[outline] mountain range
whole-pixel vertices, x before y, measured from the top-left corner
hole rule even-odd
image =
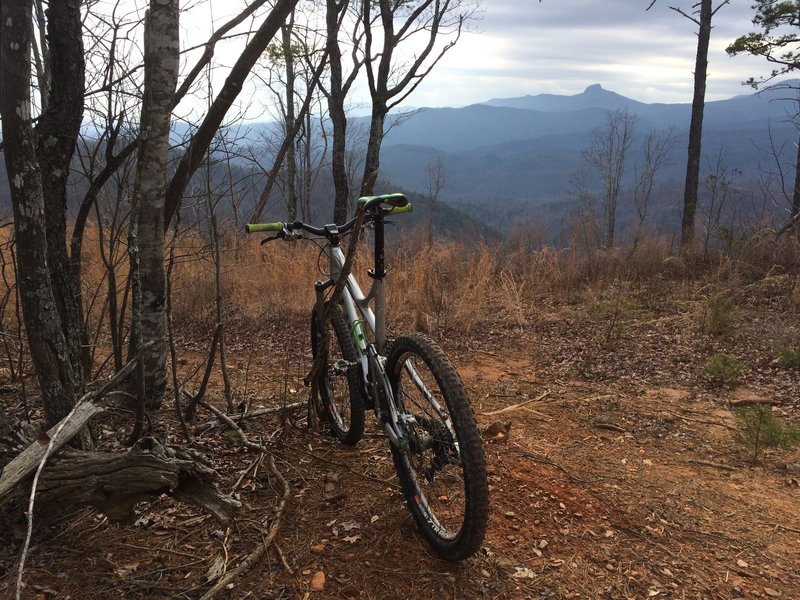
[[[444,178],[435,219],[437,230],[452,235],[465,228],[485,233],[487,237],[503,236],[518,225],[539,221],[554,237],[562,234],[564,221],[576,215],[579,204],[573,180],[584,170],[590,189],[600,190],[600,183],[585,163],[582,152],[590,145],[594,131],[605,128],[611,111],[625,111],[636,117],[633,142],[628,153],[618,213],[619,228],[624,231],[636,217],[632,199],[637,165],[642,163],[642,141],[649,132],[672,129],[674,142],[666,164],[658,174],[648,217],[651,225],[674,231],[680,218],[691,106],[687,104],[643,103],[593,84],[576,95],[542,94],[492,100],[459,108],[425,108],[390,116],[382,150],[379,192],[401,190],[413,195],[417,206],[411,222],[427,223],[431,215],[429,197],[432,171],[439,171]],[[797,115],[799,81],[790,81],[780,87],[706,103],[701,170],[700,210],[709,197],[708,183],[722,174],[747,211],[756,205],[766,206],[781,219],[788,208],[784,200],[764,204],[762,190],[769,177],[774,190],[779,187],[774,173],[782,171],[790,190],[793,183],[798,141]],[[244,213],[253,205],[263,185],[263,172],[254,171],[251,164],[234,164],[237,179],[245,182],[240,193]],[[314,220],[326,220],[332,212],[332,182],[324,171],[314,193]],[[9,193],[4,166],[0,159],[0,206],[8,207]],[[277,197],[264,218],[284,218],[283,202]],[[356,133],[368,125],[364,117],[351,119],[349,127]],[[254,131],[269,134],[277,131],[276,124],[256,124]]]
[[[636,117],[633,142],[629,151],[620,210],[632,210],[631,191],[634,185],[634,164],[642,162],[641,143],[647,132],[672,128],[674,142],[667,166],[658,174],[656,218],[663,222],[674,221],[679,214],[682,198],[691,104],[641,103],[593,84],[577,95],[536,94],[513,98],[499,98],[461,108],[425,108],[396,118],[386,135],[381,156],[381,175],[400,188],[426,193],[430,188],[431,166],[440,165],[446,181],[439,199],[503,231],[522,220],[537,219],[552,227],[575,209],[576,194],[570,183],[585,166],[582,152],[591,144],[592,132],[606,126],[610,111],[625,111]],[[721,167],[738,187],[755,195],[766,172],[776,168],[770,148],[778,149],[784,169],[792,173],[797,154],[798,131],[795,121],[798,81],[782,87],[705,103],[701,180]]]

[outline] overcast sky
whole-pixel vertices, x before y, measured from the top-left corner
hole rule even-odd
[[[470,29],[404,104],[417,107],[462,106],[491,99],[540,94],[577,94],[596,82],[606,89],[643,102],[691,103],[692,95],[697,25],[669,7],[673,5],[691,14],[696,0],[658,0],[649,11],[645,11],[651,0],[483,0],[479,18],[470,24]],[[713,18],[706,100],[716,100],[754,92],[741,82],[752,76],[761,77],[771,70],[765,59],[747,56],[729,57],[724,50],[738,36],[753,30],[751,0],[731,0]],[[244,0],[183,0],[181,5],[195,7],[182,18],[184,44],[193,45],[207,36],[213,23],[218,27],[239,10]],[[269,97],[253,79],[238,99],[249,117],[258,120],[270,117]],[[349,103],[352,114],[368,113],[368,95],[364,81],[358,83]],[[215,53],[214,63],[230,66],[240,50],[235,47]],[[143,10],[148,0],[123,0],[128,5]],[[215,72],[214,87],[221,87],[225,72]]]
[[[466,35],[409,101],[416,106],[460,106],[493,98],[545,93],[573,94],[582,92],[588,85],[598,83],[607,89],[644,102],[691,102],[697,25],[668,7],[672,5],[690,13],[695,0],[660,0],[646,13],[647,0],[484,0],[482,18],[473,25],[479,32]],[[753,30],[751,0],[734,0],[721,8],[714,18],[709,57],[708,101],[753,92],[741,81],[768,73],[770,68],[765,60],[746,56],[728,57],[724,48],[738,36]]]

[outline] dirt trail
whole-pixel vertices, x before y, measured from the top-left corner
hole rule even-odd
[[[798,339],[796,314],[778,303],[740,314],[740,326],[726,336],[709,336],[686,307],[624,316],[624,330],[609,341],[610,322],[582,307],[560,307],[556,313],[531,312],[525,331],[499,322],[479,338],[444,336],[471,396],[482,428],[499,419],[512,425],[507,439],[486,441],[492,512],[485,546],[478,556],[458,565],[434,558],[416,533],[397,486],[386,441],[372,426],[356,449],[340,448],[333,440],[269,416],[247,423],[247,433],[270,444],[292,489],[291,503],[274,550],[226,595],[230,598],[510,598],[715,598],[800,598],[800,451],[766,449],[756,465],[734,435],[738,425],[730,403],[745,400],[774,402],[776,414],[789,423],[798,423],[800,372],[777,365],[772,348],[776,339]],[[42,519],[26,576],[26,598],[199,598],[214,578],[257,545],[276,503],[276,486],[254,454],[242,451],[218,428],[200,437],[200,447],[225,476],[221,487],[228,490],[251,465],[236,492],[245,505],[238,531],[224,532],[211,519],[167,498],[142,506],[134,524],[112,525],[102,515],[84,510],[52,521]],[[283,350],[264,342],[256,349],[242,344],[242,354],[257,357],[232,368],[240,389],[246,371],[253,406],[276,404],[285,388],[290,400],[302,397],[301,379],[309,357],[300,357],[285,370]],[[6,526],[0,532],[0,596],[10,597],[20,545],[20,504],[3,510]],[[733,391],[712,386],[699,368],[712,355],[724,351],[736,355],[748,366],[741,386]],[[311,580],[325,573],[324,591],[311,591]]]

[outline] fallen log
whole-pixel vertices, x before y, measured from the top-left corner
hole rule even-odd
[[[47,452],[48,444],[55,435],[60,423],[48,431],[46,436],[43,431],[41,437],[34,441],[21,453],[5,466],[0,477],[0,503],[2,503],[13,490],[18,485],[34,472]],[[103,412],[103,408],[89,402],[85,402],[79,406],[61,430],[53,443],[52,452],[56,451],[68,443],[96,414]]]
[[[93,403],[100,399],[126,377],[130,374],[136,364],[137,355],[99,388],[85,394],[76,404],[70,413],[44,434],[34,441],[18,456],[4,467],[0,476],[0,504],[4,501],[11,491],[47,461],[50,455],[65,445],[74,437],[79,434],[90,420],[103,409]],[[143,349],[149,346],[153,343],[148,342]]]
[[[84,451],[63,447],[86,427],[86,423],[104,409],[93,402],[101,398],[130,372],[136,363],[135,358],[97,390],[87,393],[69,414],[46,433],[44,432],[3,469],[0,475],[0,504],[4,501],[36,471],[29,512],[33,510],[33,498],[38,495],[40,504],[89,504],[104,512],[114,521],[129,518],[135,503],[166,493],[181,501],[201,507],[225,524],[230,524],[241,505],[238,501],[219,492],[214,483],[219,476],[199,454],[186,448],[166,447],[155,438],[142,438],[127,452],[106,452]],[[51,456],[61,449],[60,455]]]
[[[216,471],[205,465],[201,457],[186,448],[165,446],[156,438],[142,438],[127,452],[95,452],[67,449],[54,458],[43,473],[39,482],[39,501],[43,504],[88,504],[105,513],[111,521],[126,521],[132,516],[134,504],[164,493],[204,509],[224,524],[230,524],[242,503],[219,492],[214,483],[218,478]]]

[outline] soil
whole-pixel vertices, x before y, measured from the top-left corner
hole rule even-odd
[[[398,489],[387,442],[370,421],[365,438],[355,449],[340,447],[331,437],[306,430],[304,409],[283,420],[274,414],[244,421],[245,434],[273,450],[277,467],[291,487],[277,538],[257,564],[217,597],[242,599],[369,598],[566,598],[800,598],[800,451],[791,447],[755,450],[736,436],[743,428],[733,409],[740,404],[763,404],[787,427],[800,424],[800,370],[783,365],[775,351],[777,344],[799,347],[798,305],[792,302],[793,278],[780,275],[743,286],[736,294],[730,324],[715,323],[703,293],[669,284],[600,290],[577,298],[530,298],[520,326],[519,310],[507,315],[498,299],[476,331],[433,331],[458,367],[483,429],[498,420],[510,425],[508,436],[486,437],[492,512],[485,543],[478,555],[457,565],[437,559],[418,535]],[[258,454],[241,448],[233,435],[218,427],[197,434],[197,446],[221,473],[221,490],[232,491],[244,504],[236,527],[227,531],[210,517],[167,496],[139,505],[132,523],[118,524],[87,508],[37,516],[30,557],[25,569],[23,598],[200,598],[217,579],[260,544],[275,516],[280,487]],[[229,332],[228,358],[236,406],[245,401],[252,410],[305,399],[302,377],[311,364],[300,320],[261,333]],[[13,597],[25,525],[22,497],[3,506],[0,536],[0,597]],[[745,367],[736,386],[724,387],[702,368],[712,356],[729,353]],[[205,334],[189,335],[180,343],[182,377],[203,362]],[[99,429],[108,449],[124,440],[130,418],[120,411],[102,419]],[[183,442],[168,406],[159,416],[159,432],[173,443]],[[19,387],[8,383],[3,398],[7,410],[18,410]],[[218,407],[226,404],[218,380],[208,395]],[[201,411],[192,427],[212,419]]]

